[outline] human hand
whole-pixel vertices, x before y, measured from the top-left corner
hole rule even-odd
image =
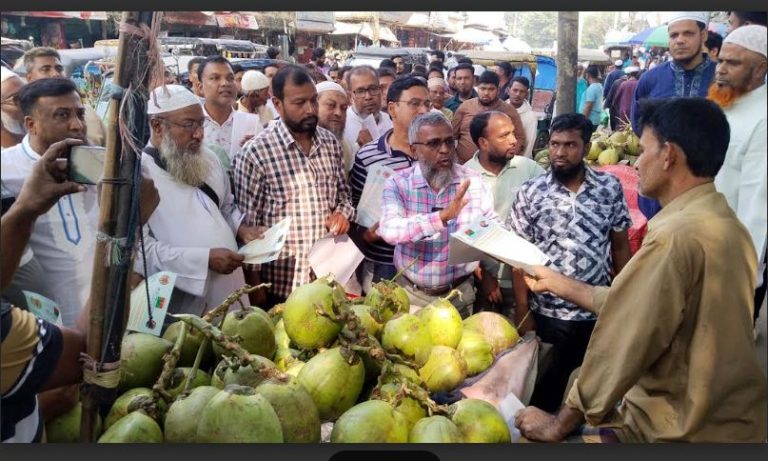
[[[549,442],[559,442],[565,437],[561,433],[556,416],[546,412],[534,406],[529,406],[519,411],[515,417],[515,425],[524,437],[532,441]]]
[[[469,179],[463,180],[458,189],[456,195],[447,207],[440,211],[440,218],[445,225],[449,221],[457,218],[462,209],[468,204],[469,200],[464,198],[470,184]]]
[[[349,229],[349,222],[345,216],[338,212],[335,212],[327,218],[325,225],[328,230],[335,236],[341,235],[346,233]]]
[[[481,274],[479,290],[492,304],[500,304],[502,301],[500,286],[496,277],[493,276],[488,272],[482,269]]]
[[[242,265],[244,260],[244,256],[225,248],[215,248],[210,250],[208,266],[210,270],[220,274],[229,274]]]
[[[357,145],[362,146],[372,141],[373,139],[371,133],[366,129],[362,129],[359,133],[357,139]]]
[[[237,237],[245,243],[248,243],[253,240],[258,239],[263,239],[265,231],[269,228],[262,226],[248,226],[241,224],[238,229],[237,233]]]
[[[84,144],[81,140],[68,138],[51,145],[33,167],[31,172],[25,180],[16,200],[15,205],[37,217],[44,214],[62,197],[72,193],[83,192],[88,189],[81,184],[67,180],[67,158],[60,158],[73,146]]]
[[[369,244],[372,244],[383,239],[375,232],[380,227],[378,222],[372,226],[365,231],[362,237],[365,242]]]
[[[523,273],[524,279],[526,284],[531,291],[535,293],[554,292],[559,282],[560,282],[566,277],[545,266],[533,266],[534,276],[532,276],[526,272]]]

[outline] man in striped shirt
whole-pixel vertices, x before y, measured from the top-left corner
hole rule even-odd
[[[409,127],[410,152],[419,160],[415,166],[387,180],[383,196],[382,216],[378,232],[386,242],[394,246],[394,262],[397,269],[405,268],[404,275],[396,281],[407,291],[412,307],[420,308],[440,297],[444,297],[453,289],[458,289],[462,296],[451,300],[464,318],[471,315],[475,294],[473,273],[479,270],[478,262],[448,265],[448,250],[449,234],[479,218],[498,221],[491,193],[477,173],[457,163],[456,143],[450,124],[442,114],[430,112],[417,117]]]
[[[260,266],[244,264],[246,282],[253,284],[267,282],[272,284],[268,294],[263,290],[251,296],[252,302],[263,307],[282,302],[296,288],[311,281],[312,277],[308,254],[313,245],[330,231],[335,235],[345,234],[355,213],[349,199],[349,190],[343,170],[341,146],[333,133],[318,126],[318,99],[315,85],[308,71],[303,66],[289,65],[282,68],[272,80],[273,100],[280,117],[247,143],[235,158],[232,171],[235,197],[248,225],[271,227],[289,216],[292,220],[286,242],[277,260]]]
[[[396,171],[411,167],[415,162],[408,140],[408,128],[413,119],[418,115],[426,113],[431,107],[427,85],[421,80],[411,77],[406,77],[393,82],[388,89],[387,98],[387,111],[392,118],[393,128],[383,134],[380,138],[365,145],[358,151],[350,176],[351,197],[353,206],[358,206],[370,169],[375,166],[386,166]],[[391,279],[396,273],[393,261],[393,247],[381,239],[376,233],[378,223],[369,228],[354,224],[352,233],[366,257],[362,267],[361,281],[364,292],[368,292],[372,284],[384,279]]]

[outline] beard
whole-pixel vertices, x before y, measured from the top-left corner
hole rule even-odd
[[[285,124],[291,131],[299,133],[308,133],[314,136],[318,123],[318,116],[310,116],[304,118],[297,122],[292,120],[284,119]]]
[[[419,158],[418,163],[423,174],[429,185],[435,189],[440,190],[450,184],[453,178],[453,172],[452,167],[446,169],[437,167],[434,163],[430,163],[423,158]],[[452,165],[456,163],[457,155],[454,151],[452,155]]]
[[[14,118],[4,110],[0,110],[0,116],[2,124],[6,131],[14,135],[18,136],[22,136],[26,134],[26,128],[23,123]]]
[[[720,107],[724,109],[730,107],[738,98],[744,94],[743,91],[729,85],[720,85],[716,83],[712,83],[708,90],[707,99],[708,99],[714,102]]]
[[[556,168],[553,164],[552,168],[552,172],[555,179],[561,183],[565,183],[570,181],[574,179],[586,169],[585,163],[582,161],[575,165],[568,167],[560,168]]]
[[[344,124],[320,124],[321,127],[333,133],[337,140],[341,141],[343,137],[345,126]],[[337,128],[333,127],[336,126]]]
[[[200,150],[194,151],[187,149],[181,150],[169,136],[165,136],[162,141],[159,149],[161,157],[165,161],[168,173],[180,182],[194,187],[198,187],[205,183],[205,180],[210,172],[211,162]]]

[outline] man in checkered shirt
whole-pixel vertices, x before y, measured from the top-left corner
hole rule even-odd
[[[341,147],[335,136],[329,131],[318,126],[318,101],[315,83],[304,67],[289,65],[281,69],[272,79],[273,101],[280,117],[246,144],[234,160],[232,172],[235,198],[249,225],[270,227],[289,216],[292,220],[285,244],[277,260],[263,265],[244,265],[246,280],[249,284],[272,283],[270,290],[253,293],[251,302],[264,307],[282,302],[296,288],[311,281],[312,275],[307,255],[315,242],[330,232],[337,236],[346,233],[354,213],[343,168]]]

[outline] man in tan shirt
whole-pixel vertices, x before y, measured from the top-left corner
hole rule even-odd
[[[486,71],[479,77],[477,89],[479,95],[462,103],[455,112],[452,121],[454,136],[458,141],[457,153],[459,163],[463,164],[472,158],[478,149],[471,136],[469,126],[475,115],[487,111],[499,111],[507,114],[512,120],[516,133],[524,133],[525,130],[519,114],[515,108],[499,99],[499,78],[497,74],[491,71]],[[526,142],[525,136],[519,136],[514,154],[517,155],[524,151]]]
[[[663,208],[648,224],[648,233],[641,248],[609,287],[595,287],[572,280],[543,267],[536,268],[536,277],[526,281],[535,292],[551,292],[599,314],[580,372],[556,416],[530,406],[517,414],[516,423],[525,438],[542,441],[559,441],[568,437],[585,422],[590,426],[611,427],[619,440],[635,442],[766,442],[768,414],[766,378],[757,361],[752,335],[752,302],[757,262],[750,236],[712,183],[724,160],[730,137],[727,120],[717,105],[704,99],[688,98],[652,101],[642,108],[640,145],[643,153],[637,163],[641,193],[660,201]]]

